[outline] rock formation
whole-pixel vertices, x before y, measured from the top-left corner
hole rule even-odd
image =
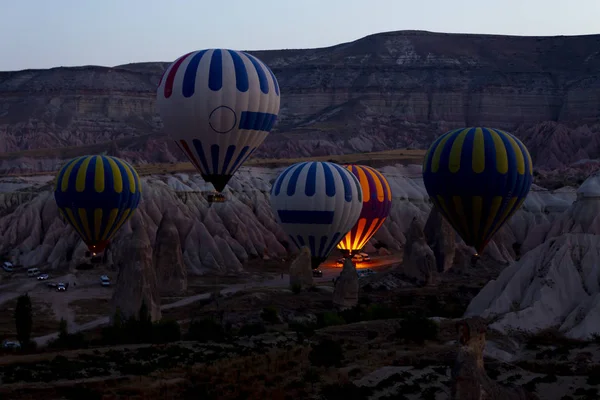
[[[187,288],[187,270],[183,259],[180,238],[177,228],[168,210],[164,215],[161,221],[156,234],[156,239],[153,252],[154,268],[158,278],[161,295],[175,295],[183,293]]]
[[[589,339],[600,332],[600,220],[598,216],[600,209],[600,174],[588,178],[576,192],[577,199],[557,217],[546,220],[530,229],[522,249],[523,256],[515,263],[504,269],[496,280],[490,281],[471,302],[465,315],[495,316],[496,321],[491,327],[505,332],[511,329],[518,329],[535,332],[548,328],[557,328],[570,338]]]
[[[161,319],[160,297],[156,273],[154,269],[152,250],[145,232],[141,226],[141,217],[135,213],[132,218],[135,228],[132,234],[125,239],[126,246],[121,247],[121,254],[118,255],[116,265],[119,271],[117,281],[110,304],[112,318],[118,310],[123,317],[138,316],[142,303],[145,303],[153,321]]]
[[[406,276],[409,280],[420,286],[427,285],[432,285],[437,283],[438,275],[436,264],[436,260],[433,252],[427,243],[423,232],[422,223],[419,219],[414,218],[410,226],[406,239],[406,243],[404,251],[403,262],[401,268],[402,274]]]
[[[456,233],[452,227],[443,217],[436,207],[432,207],[424,229],[424,233],[427,239],[427,243],[432,250],[436,261],[436,267],[438,272],[444,272],[451,268],[453,264],[456,247],[456,243],[455,239]]]
[[[336,281],[333,296],[333,304],[342,310],[355,307],[358,303],[359,282],[358,275],[355,266],[350,259],[345,259],[342,271]]]
[[[502,332],[517,329],[534,332],[549,328],[557,327],[569,337],[580,339],[591,339],[595,333],[600,335],[600,235],[580,234],[567,234],[549,240],[526,254],[517,262],[503,270],[496,280],[491,280],[469,304],[465,316],[495,317],[496,321],[490,326]]]
[[[534,228],[523,243],[522,249],[525,253],[548,240],[566,233],[579,233],[600,234],[600,174],[596,174],[588,178],[579,188],[575,193],[576,199],[565,208],[563,213],[557,219],[540,224]]]
[[[537,167],[570,166],[582,159],[597,159],[600,149],[597,118],[600,60],[597,35],[558,37],[525,37],[400,31],[377,34],[328,48],[253,52],[273,69],[281,85],[282,101],[277,135],[270,135],[256,153],[257,157],[288,158],[407,148],[426,148],[437,135],[454,127],[478,124],[501,127],[515,132],[529,148]],[[133,161],[168,162],[184,159],[182,152],[165,137],[155,110],[155,88],[168,62],[128,64],[112,68],[95,66],[0,72],[0,108],[7,117],[0,122],[0,153],[34,149],[55,149],[65,146],[93,146],[94,153],[116,148],[121,156]],[[60,150],[47,150],[39,154],[25,154],[0,161],[0,171],[4,173],[55,169],[62,162]]]
[[[282,168],[256,168],[242,167],[231,180],[226,191],[228,202],[209,207],[203,193],[212,189],[199,175],[177,174],[156,174],[143,177],[144,190],[139,208],[136,212],[143,221],[142,228],[147,234],[137,239],[148,240],[150,247],[160,241],[158,229],[165,214],[169,214],[179,236],[183,260],[188,274],[197,275],[208,273],[239,273],[247,261],[254,258],[285,257],[298,251],[276,221],[269,204],[270,184],[280,172]],[[20,178],[0,177],[0,254],[8,257],[15,263],[27,267],[48,265],[52,268],[76,267],[85,260],[86,247],[74,230],[59,217],[49,183],[54,176],[33,176]],[[395,165],[380,168],[392,188],[394,199],[389,217],[366,247],[372,251],[379,247],[382,253],[403,251],[411,221],[416,217],[420,220],[426,220],[431,208],[420,174],[420,165]],[[511,253],[514,243],[523,243],[540,228],[545,236],[549,227],[562,217],[564,209],[548,208],[548,204],[566,204],[568,209],[577,196],[574,190],[550,191],[534,187],[520,210],[496,234],[484,255],[502,263],[513,260]],[[130,220],[119,230],[106,252],[107,265],[115,263],[133,228]],[[583,212],[594,201],[577,201]],[[460,248],[462,241],[456,236],[456,247]]]
[[[311,255],[309,247],[302,247],[298,255],[291,264],[289,276],[290,282],[290,286],[293,287],[297,286],[301,289],[306,289],[312,287],[314,284],[311,263]]]
[[[451,372],[451,400],[540,400],[537,396],[521,388],[514,388],[502,386],[497,383],[488,376],[484,368],[483,352],[485,348],[487,324],[483,318],[475,317],[462,320],[457,323],[458,343],[458,350],[454,367]]]

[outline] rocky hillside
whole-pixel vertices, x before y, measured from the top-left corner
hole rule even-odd
[[[504,270],[497,279],[489,282],[473,300],[466,315],[480,315],[486,317],[496,317],[492,327],[507,332],[513,329],[536,331],[547,329],[558,329],[570,337],[580,339],[590,339],[600,331],[600,220],[598,213],[600,206],[600,174],[589,178],[578,190],[576,201],[565,211],[552,221],[547,221],[536,226],[531,230],[522,246],[524,257]]]
[[[278,124],[256,156],[280,158],[384,150],[392,148],[426,148],[435,136],[456,126],[488,125],[513,131],[527,143],[538,169],[553,169],[579,162],[596,164],[593,160],[600,158],[600,35],[564,37],[526,37],[430,33],[417,31],[402,31],[372,35],[353,42],[317,49],[253,52],[269,64],[277,76],[282,90],[282,106]],[[137,162],[168,162],[184,158],[164,136],[154,106],[155,88],[167,62],[132,64],[110,68],[91,66],[0,73],[0,153],[39,149],[21,154],[0,154],[0,171],[11,172],[54,169],[63,158],[79,154],[106,150]]]
[[[431,208],[417,165],[405,166],[397,165],[380,168],[390,183],[394,199],[390,216],[364,250],[370,252],[402,254],[403,266],[396,269],[401,281],[384,274],[378,277],[378,284],[390,288],[409,282],[419,285],[437,285],[443,274],[477,273],[486,281],[495,276],[470,304],[466,315],[495,316],[494,328],[502,330],[521,329],[532,331],[557,327],[574,338],[589,338],[600,327],[599,296],[600,173],[589,178],[577,189],[568,186],[552,192],[534,185],[523,206],[495,236],[484,252],[481,263],[474,267],[470,265],[472,253]],[[129,293],[161,280],[161,290],[178,292],[188,276],[216,273],[241,275],[252,260],[280,260],[298,252],[275,220],[267,200],[270,186],[281,169],[253,168],[243,167],[232,180],[227,192],[227,203],[208,205],[201,192],[211,189],[197,174],[155,175],[143,178],[144,190],[141,204],[133,218],[123,226],[106,252],[106,264],[116,266],[120,272],[118,283]],[[0,256],[27,267],[36,266],[52,269],[74,268],[84,261],[85,246],[71,227],[64,223],[58,215],[49,183],[53,176],[38,176],[25,178],[0,178]],[[151,271],[152,277],[145,275],[142,270]]]
[[[182,269],[191,274],[203,274],[207,272],[240,272],[247,261],[252,259],[284,257],[297,250],[274,219],[268,200],[270,186],[280,170],[261,168],[244,168],[234,177],[226,192],[230,201],[210,207],[200,192],[210,189],[198,175],[189,176],[184,174],[143,177],[144,189],[141,205],[133,218],[122,227],[107,251],[107,263],[112,264],[125,253],[123,249],[133,238],[156,250],[152,256],[157,269],[162,271],[164,263]],[[0,184],[0,220],[0,254],[24,266],[74,267],[81,262],[85,252],[85,246],[71,227],[59,218],[49,183],[52,176],[3,180]],[[420,167],[387,166],[381,169],[391,184],[394,200],[390,216],[365,250],[372,252],[383,247],[382,252],[402,250],[406,242],[406,234],[413,218],[426,222],[431,208],[420,175]],[[575,199],[575,191],[563,190],[554,193],[535,187],[523,207],[496,236],[496,241],[486,249],[489,256],[501,262],[511,261],[516,255],[512,244],[526,242],[538,225],[551,226]],[[178,269],[170,274],[180,275],[185,272]],[[169,246],[160,246],[168,241]]]

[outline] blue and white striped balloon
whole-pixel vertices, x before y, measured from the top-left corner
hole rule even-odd
[[[273,184],[270,195],[271,206],[279,223],[297,247],[308,246],[312,257],[312,268],[316,269],[328,256],[335,247],[353,227],[357,221],[362,209],[362,189],[358,180],[351,172],[337,164],[328,162],[301,162],[293,165],[284,170],[278,177]]]
[[[279,86],[274,74],[264,63],[248,53],[224,49],[207,49],[186,54],[175,61],[166,69],[157,89],[157,107],[166,131],[186,155],[201,174],[205,181],[213,184],[218,192],[222,191],[231,177],[267,137],[277,118],[280,106],[280,95]]]

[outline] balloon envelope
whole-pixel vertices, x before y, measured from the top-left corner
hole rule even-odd
[[[312,266],[314,270],[327,258],[330,253],[356,222],[362,209],[362,190],[360,184],[354,175],[339,165],[327,162],[301,162],[286,168],[277,178],[273,184],[270,196],[272,208],[277,220],[292,241],[297,247],[308,246],[312,257]]]
[[[345,168],[351,172],[358,179],[362,189],[363,197],[362,209],[357,222],[354,226],[339,243],[337,247],[342,250],[350,254],[360,251],[373,236],[382,225],[389,214],[391,209],[392,195],[390,186],[386,179],[380,172],[373,168],[368,166],[354,165],[346,165]]]
[[[129,163],[114,157],[98,155],[77,157],[66,163],[59,172],[56,179],[54,196],[60,213],[78,233],[93,254],[103,251],[106,246],[118,230],[131,216],[139,204],[142,189],[139,177],[135,170]]]
[[[223,49],[207,49],[186,54],[175,61],[166,70],[157,88],[157,107],[166,131],[187,156],[206,182],[211,182],[218,192],[222,191],[233,174],[260,145],[268,135],[276,120],[280,106],[280,95],[278,83],[273,73],[264,63],[248,53]]]
[[[433,203],[464,240],[466,244],[474,247],[480,254],[495,233],[523,203],[530,189],[533,178],[532,160],[527,149],[520,140],[508,133],[497,129],[476,127],[458,129],[445,133],[434,142],[426,153],[423,168],[423,178],[426,189]]]

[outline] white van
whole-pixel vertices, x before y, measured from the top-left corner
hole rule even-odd
[[[14,266],[11,262],[5,261],[2,265],[3,270],[7,272],[13,272],[14,270]]]
[[[28,278],[29,277],[34,277],[39,275],[40,273],[39,269],[37,268],[29,268],[27,271]]]

